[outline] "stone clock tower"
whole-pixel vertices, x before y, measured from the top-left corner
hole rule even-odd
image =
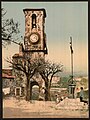
[[[24,44],[24,54],[25,58],[27,58],[31,60],[35,58],[37,58],[35,59],[41,58],[45,60],[45,54],[47,54],[46,38],[45,29],[44,23],[45,24],[46,13],[45,9],[24,9],[23,11],[25,15],[25,29]],[[37,85],[38,83],[39,89],[39,97],[42,96],[43,96],[42,91],[42,89],[44,85],[44,81],[40,75],[39,74],[38,72],[37,74],[32,77],[32,79],[30,79],[30,97],[32,93],[32,89],[33,85]]]
[[[24,43],[24,47],[22,43],[20,44],[19,45],[19,52],[18,54],[14,54],[13,58],[13,62],[22,62],[22,58],[24,57],[29,60],[31,60],[35,58],[41,58],[45,60],[45,54],[47,54],[46,38],[45,29],[45,25],[44,27],[46,15],[45,9],[24,9],[23,11],[25,15],[25,28]],[[32,93],[32,88],[34,85],[38,85],[39,87],[39,96],[44,94],[40,94],[42,93],[41,88],[43,88],[44,84],[44,81],[38,72],[37,74],[35,74],[29,82],[29,85],[30,97]],[[23,74],[21,72],[20,70],[18,73],[18,71],[14,69],[14,73],[16,77],[16,84],[17,82],[16,88],[16,92],[20,87],[20,94],[21,96],[21,94],[24,88],[24,90],[26,95],[26,80]],[[18,81],[22,81],[22,83],[18,83]],[[21,77],[21,73],[23,75]],[[17,96],[17,92],[15,93]],[[28,64],[27,62],[26,64]],[[19,73],[19,77],[18,75]],[[21,88],[23,88],[22,90]]]
[[[23,11],[25,15],[25,34],[24,39],[25,51],[25,55],[29,57],[30,55],[32,59],[33,58],[37,58],[40,57],[38,58],[43,57],[44,59],[45,55],[46,54],[47,54],[46,40],[46,36],[44,26],[46,15],[45,9],[24,9]]]

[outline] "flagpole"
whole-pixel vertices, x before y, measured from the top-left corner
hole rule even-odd
[[[74,91],[75,87],[73,79],[73,54],[72,41],[72,37],[70,37],[70,44],[71,56],[71,92],[70,93],[72,94],[72,98],[74,98]]]
[[[72,42],[72,37],[70,37],[70,42],[71,54],[71,73],[72,77],[71,75],[72,79],[72,85],[73,83],[73,55]]]

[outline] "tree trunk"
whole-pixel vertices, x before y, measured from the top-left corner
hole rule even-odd
[[[30,85],[30,81],[31,80],[27,79],[26,88],[26,97],[25,95],[26,101],[28,101],[32,98],[30,96],[31,94]]]
[[[46,86],[45,93],[45,101],[50,101],[51,100],[50,95],[50,90],[49,83],[47,82],[45,82],[45,88]]]

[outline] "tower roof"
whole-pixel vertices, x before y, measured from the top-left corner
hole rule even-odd
[[[43,8],[39,9],[41,8],[34,9],[34,8],[29,9],[31,8],[29,8],[23,9],[23,12],[28,11],[43,11],[44,13],[44,17],[46,17],[46,10]]]

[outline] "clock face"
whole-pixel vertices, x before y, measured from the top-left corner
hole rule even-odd
[[[38,34],[34,33],[33,32],[30,36],[30,40],[33,44],[34,43],[38,42],[39,38]]]

